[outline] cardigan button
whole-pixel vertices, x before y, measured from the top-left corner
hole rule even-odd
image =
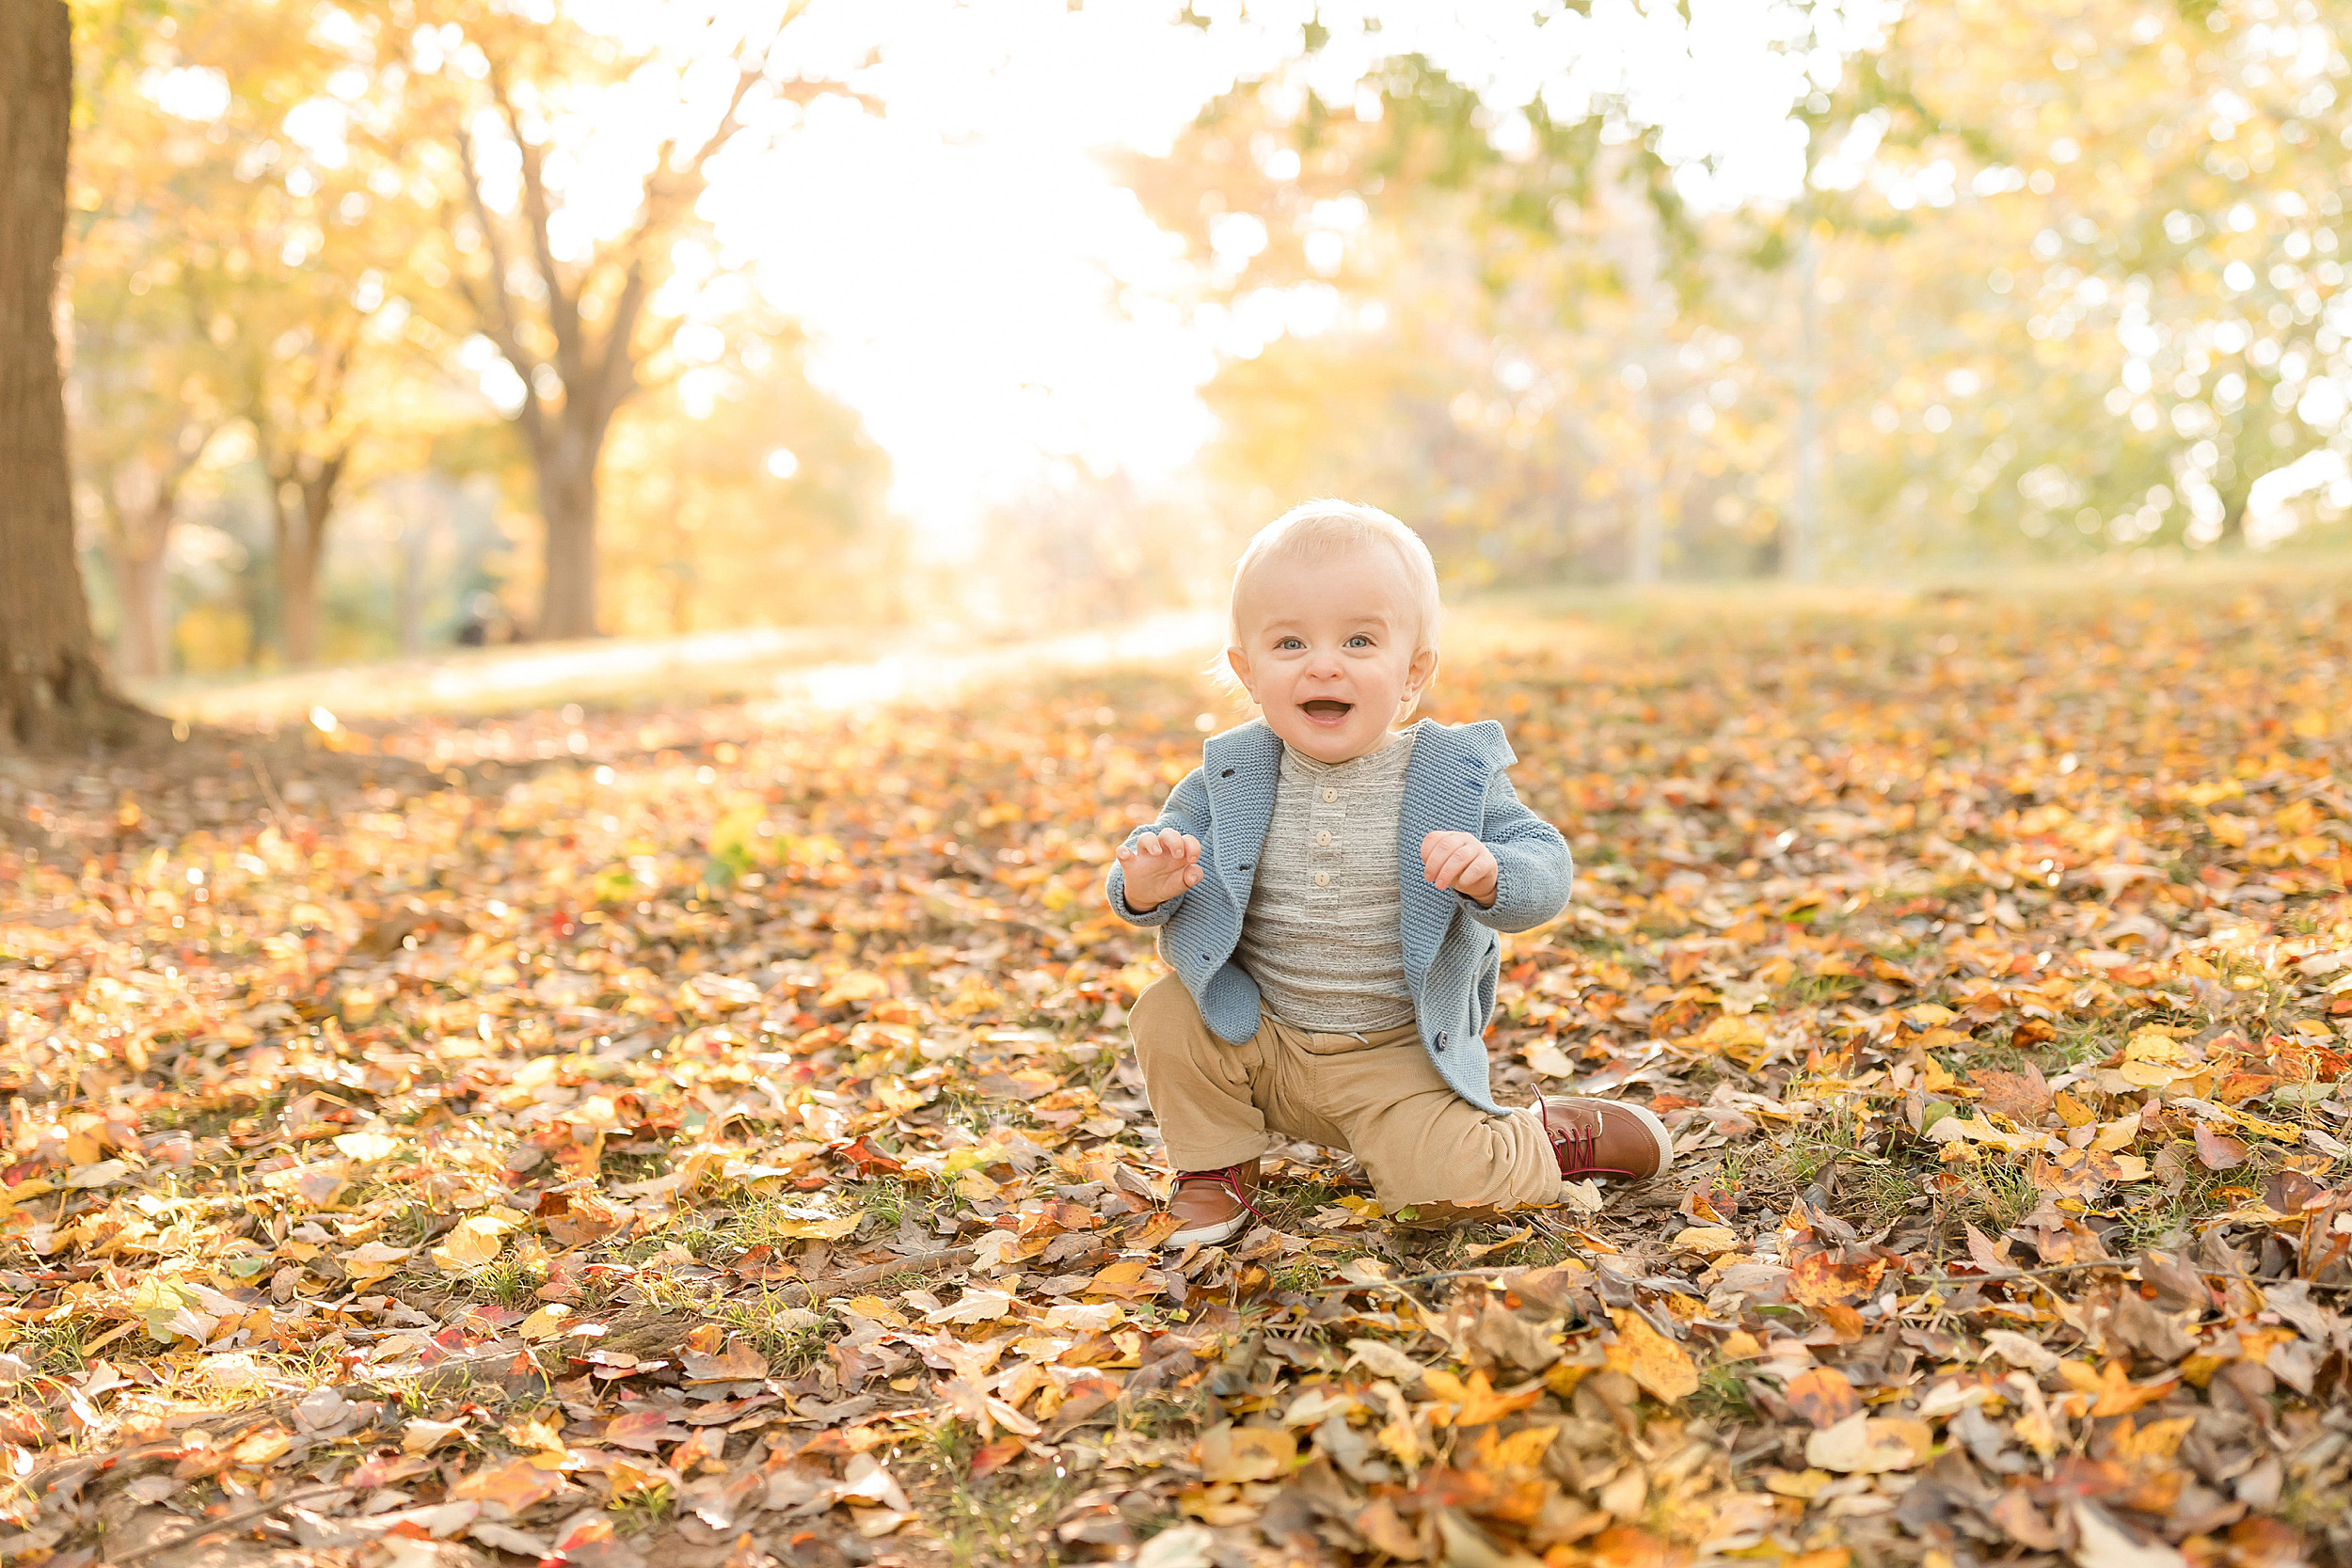
[[[1448,1032],[1440,1031],[1435,1041],[1436,1049],[1442,1051],[1447,1048],[1449,1037]]]

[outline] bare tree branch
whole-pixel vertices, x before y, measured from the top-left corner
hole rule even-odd
[[[569,400],[587,369],[581,320],[576,295],[566,291],[551,245],[551,210],[544,179],[544,152],[525,137],[501,62],[492,60],[488,77],[492,95],[518,151],[523,189],[523,218],[532,255],[547,294],[548,325],[555,340],[557,371]]]
[[[456,139],[460,165],[475,218],[481,227],[490,263],[489,298],[479,298],[462,272],[457,275],[460,288],[479,318],[485,333],[516,371],[523,385],[523,402],[517,417],[534,450],[543,444],[547,435],[545,414],[532,375],[538,362],[524,353],[517,329],[518,320],[507,280],[507,261],[501,231],[487,205],[473,153],[470,133],[460,123]]]

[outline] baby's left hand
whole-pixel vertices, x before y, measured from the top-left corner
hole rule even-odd
[[[1475,835],[1461,832],[1436,832],[1425,835],[1421,849],[1426,881],[1441,889],[1451,888],[1471,898],[1483,908],[1491,906],[1497,892],[1499,868],[1495,856]]]

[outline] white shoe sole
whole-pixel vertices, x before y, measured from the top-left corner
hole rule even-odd
[[[1663,1175],[1673,1164],[1674,1148],[1672,1136],[1661,1118],[1647,1108],[1633,1104],[1624,1104],[1612,1107],[1631,1113],[1639,1120],[1654,1140],[1659,1157],[1658,1168],[1654,1175]]]
[[[1180,1230],[1171,1234],[1162,1243],[1164,1249],[1176,1250],[1196,1243],[1202,1245],[1219,1245],[1231,1241],[1242,1234],[1252,1216],[1246,1211],[1229,1221]]]

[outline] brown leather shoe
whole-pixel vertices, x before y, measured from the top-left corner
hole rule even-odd
[[[1252,1203],[1259,1185],[1261,1162],[1256,1158],[1213,1170],[1179,1171],[1168,1211],[1182,1222],[1162,1245],[1176,1249],[1190,1244],[1217,1245],[1238,1237],[1257,1213]]]
[[[1576,1180],[1596,1178],[1641,1180],[1669,1169],[1673,1155],[1672,1138],[1659,1117],[1646,1108],[1619,1101],[1580,1097],[1545,1097],[1542,1114],[1563,1180]]]

